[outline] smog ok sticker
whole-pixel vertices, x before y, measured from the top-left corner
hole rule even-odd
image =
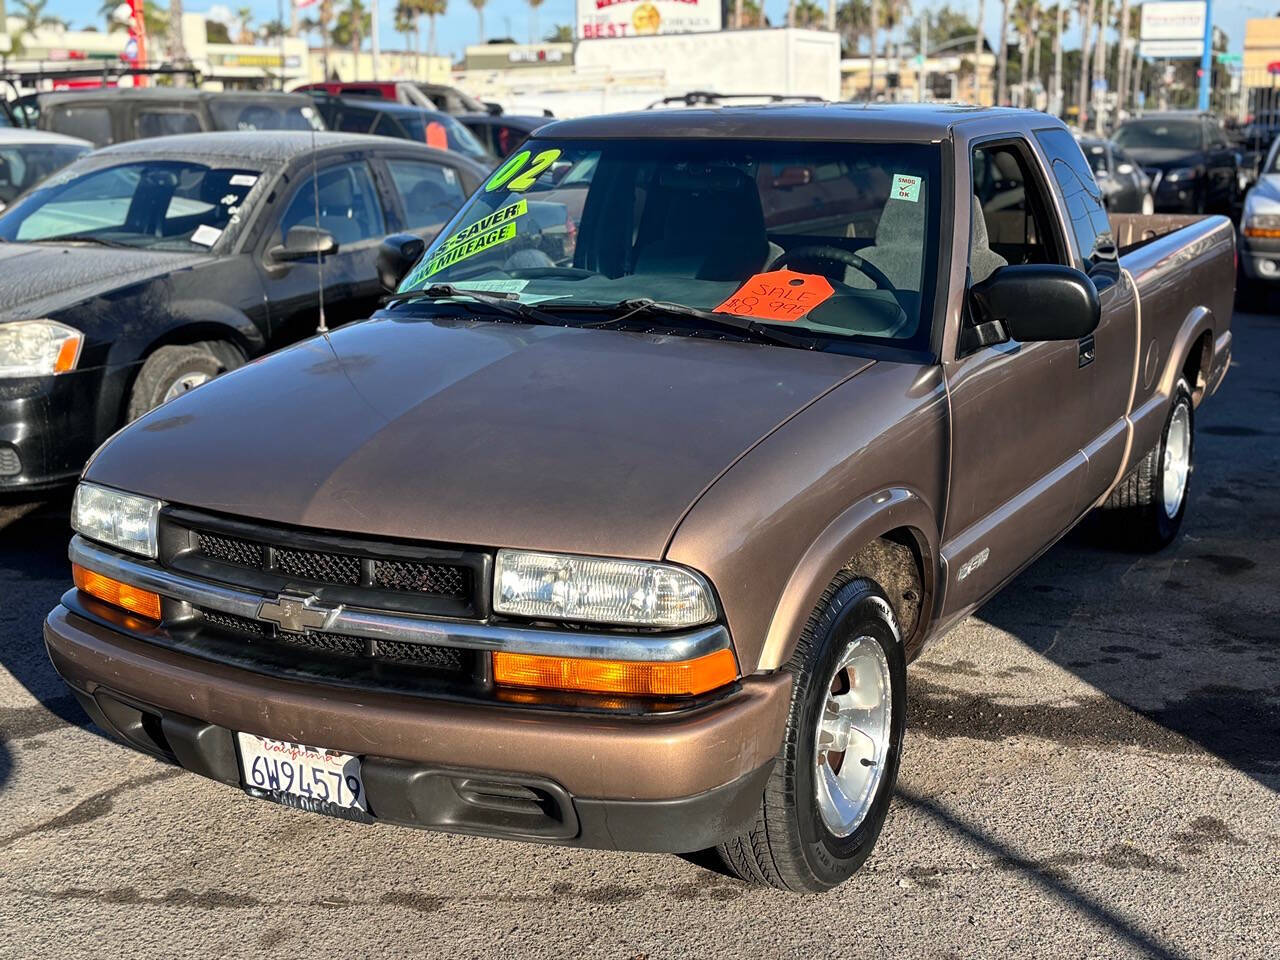
[[[922,178],[903,174],[894,174],[890,194],[890,199],[905,200],[911,202],[918,202]]]

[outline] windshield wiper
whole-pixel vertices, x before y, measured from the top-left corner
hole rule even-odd
[[[89,234],[69,234],[40,238],[33,242],[48,243],[87,243],[114,248],[128,248],[130,245]]]
[[[657,314],[690,322],[685,325],[712,329],[754,340],[803,349],[818,349],[820,338],[776,329],[738,315],[714,312],[671,301],[661,301],[648,298],[620,300],[613,305],[600,305],[598,309],[619,311],[618,315],[596,323],[583,324],[588,327],[597,329],[617,326],[635,318]]]
[[[385,306],[396,306],[420,300],[439,300],[466,297],[491,308],[493,312],[532,324],[560,326],[575,326],[530,305],[519,302],[518,294],[461,289],[451,284],[435,284],[425,288],[391,296],[386,299]]]

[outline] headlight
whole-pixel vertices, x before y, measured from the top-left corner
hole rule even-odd
[[[1194,167],[1185,167],[1171,170],[1166,173],[1164,179],[1169,182],[1179,182],[1196,179],[1201,173],[1200,168]]]
[[[39,376],[63,373],[75,368],[83,341],[83,334],[69,326],[47,319],[0,322],[0,377],[18,377]]]
[[[702,577],[690,571],[667,564],[551,554],[501,549],[497,555],[493,604],[495,612],[526,617],[569,620],[667,628],[690,627],[714,620],[716,613],[710,587]]]
[[[152,558],[157,556],[157,518],[161,503],[153,499],[121,492],[94,484],[81,482],[76,490],[72,510],[72,528],[83,536],[129,552]]]

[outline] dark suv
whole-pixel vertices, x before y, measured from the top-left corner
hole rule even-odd
[[[1241,192],[1240,155],[1230,141],[1220,120],[1211,114],[1171,111],[1149,114],[1122,124],[1113,135],[1114,144],[1142,166],[1152,181],[1152,193],[1156,212],[1231,213],[1239,201]]]

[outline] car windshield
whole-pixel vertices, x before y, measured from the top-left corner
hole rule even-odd
[[[18,144],[0,147],[0,202],[7,206],[21,193],[88,152],[89,146],[70,144]]]
[[[504,295],[547,313],[589,317],[593,308],[621,323],[629,301],[645,298],[661,302],[643,312],[652,327],[666,303],[750,320],[825,347],[842,340],[870,339],[910,348],[926,348],[931,327],[925,318],[934,279],[941,191],[938,148],[931,145],[762,141],[650,140],[562,141],[535,139],[502,164],[435,240],[399,288],[403,294],[443,284]],[[686,315],[680,326],[698,328]]]
[[[0,238],[12,242],[54,242],[63,240],[170,251],[208,250],[216,244],[226,229],[241,218],[243,202],[260,175],[250,168],[213,168],[197,163],[153,159],[100,168],[75,176],[60,177],[31,193],[0,215]]]
[[[325,130],[324,122],[313,106],[298,102],[283,102],[269,100],[218,96],[210,100],[210,107],[216,129],[226,131],[273,130]]]
[[[1197,151],[1201,149],[1202,129],[1198,121],[1165,121],[1145,120],[1123,124],[1112,137],[1115,143],[1125,148]]]
[[[412,137],[435,146],[434,133],[429,127],[436,126],[443,129],[448,151],[454,151],[486,164],[491,164],[492,159],[479,141],[462,123],[452,116],[442,113],[423,112],[407,114],[399,118]]]

